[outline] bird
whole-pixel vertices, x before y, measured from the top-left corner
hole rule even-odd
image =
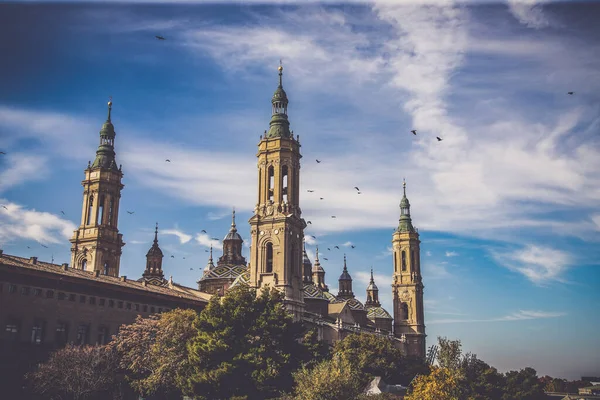
[[[4,151],[0,151],[0,155],[1,154],[5,155],[6,153]]]
[[[42,244],[39,245],[43,246],[42,247],[47,248],[49,247]]]
[[[155,38],[159,40],[167,40],[162,36],[156,35]]]
[[[182,258],[185,259],[185,257]]]
[[[412,135],[417,135],[417,131],[416,130],[412,130],[410,131],[414,134]]]
[[[320,200],[324,200],[324,198],[322,197],[320,197]]]
[[[190,268],[190,270],[193,270],[193,268]]]
[[[567,93],[569,94],[567,95],[572,95],[575,93],[571,91]]]
[[[165,162],[169,162],[170,163],[171,162],[170,159],[166,159]]]
[[[171,255],[171,258],[175,258],[174,255]]]
[[[336,218],[336,216],[331,216],[331,218]]]
[[[321,161],[317,159],[316,160],[317,163],[321,163]]]
[[[305,222],[308,224],[312,224],[312,222],[310,221]]]
[[[205,250],[205,252],[209,252],[209,250]]]
[[[61,214],[65,215],[64,211],[61,210]]]
[[[2,207],[7,210],[9,209],[6,207],[7,206],[2,205]]]
[[[207,233],[206,230],[202,230],[201,233]]]
[[[339,246],[335,245],[337,246],[334,246],[334,248],[339,249]]]
[[[328,251],[331,251],[330,248],[327,248]]]
[[[316,236],[311,235],[312,238],[315,239],[316,239]]]
[[[359,191],[361,190],[357,187],[353,187],[358,191]]]
[[[443,139],[439,137],[437,137],[436,138],[438,141],[442,141]]]
[[[307,190],[307,192],[311,193],[315,191],[313,190]]]
[[[127,211],[127,213],[131,215],[132,214],[134,214],[134,212],[132,211]]]
[[[355,245],[351,245],[351,248],[354,249],[355,247]]]
[[[328,261],[328,258],[322,258],[326,261]]]
[[[357,194],[361,194],[360,190],[359,192],[358,190]]]
[[[28,249],[30,249],[30,246],[27,246]]]
[[[213,238],[215,237],[211,238],[211,240],[214,240],[219,241],[219,239],[217,238]]]

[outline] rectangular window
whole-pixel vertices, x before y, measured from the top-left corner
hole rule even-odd
[[[147,304],[146,306],[145,304],[143,307],[143,312],[147,312],[148,308]]]
[[[65,322],[59,321],[57,324],[55,334],[55,341],[56,345],[60,346],[64,346],[67,343],[68,339],[68,324]]]
[[[140,305],[139,304],[135,304],[135,311],[139,311],[140,309]]]
[[[162,308],[158,308],[158,313],[162,313],[163,312]]]
[[[50,290],[47,290],[46,293],[46,298],[54,298],[54,291]]]
[[[28,287],[22,287],[21,292],[22,295],[29,295],[30,293],[30,288]]]
[[[122,309],[123,307],[123,301],[118,301],[118,308]]]
[[[8,292],[11,293],[16,293],[17,289],[17,286],[13,284],[9,284],[8,287]]]
[[[109,300],[108,302],[108,306],[110,307],[114,307],[114,300]]]
[[[155,307],[153,306],[150,307],[150,312],[153,313],[155,313]]]
[[[89,297],[89,304],[91,305],[95,305],[96,303],[96,298],[94,297]]]
[[[132,306],[131,303],[127,302],[129,303],[126,303],[126,309],[131,310]]]
[[[102,298],[103,299],[99,299],[99,306],[105,306],[105,302],[106,300]]]
[[[31,335],[31,343],[38,345],[42,344],[45,321],[36,320],[32,328]]]
[[[104,326],[99,326],[98,331],[96,343],[98,345],[103,345],[107,344],[108,340],[108,328]]]
[[[84,324],[80,324],[77,329],[77,333],[76,344],[81,345],[87,344],[88,340],[88,325]]]
[[[86,296],[84,295],[80,295],[80,303],[85,303],[86,301]]]
[[[69,301],[70,301],[74,302],[76,299],[76,295],[74,294],[69,294]]]
[[[65,300],[66,296],[67,295],[63,292],[59,292],[58,295],[58,300]]]
[[[40,297],[42,294],[42,289],[36,288],[35,288],[33,292],[33,295],[37,297]]]
[[[7,342],[17,342],[19,338],[19,322],[16,320],[9,320],[6,325],[5,328],[5,338]]]

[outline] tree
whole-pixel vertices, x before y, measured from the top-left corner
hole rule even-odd
[[[463,398],[470,400],[501,400],[504,394],[505,380],[503,375],[483,361],[479,359],[473,353],[467,353],[463,358],[460,365],[461,373],[461,380],[460,384],[463,394]]]
[[[47,362],[40,364],[37,370],[27,375],[34,392],[50,399],[60,399],[69,398],[74,400],[98,398],[109,398],[120,385],[118,367],[117,355],[112,349],[106,346],[75,346],[70,344],[51,354]]]
[[[532,400],[545,399],[546,396],[543,390],[543,384],[537,376],[535,369],[528,367],[518,371],[510,371],[505,374],[506,384],[506,392],[503,397],[504,400]]]
[[[419,375],[413,382],[411,393],[405,396],[405,400],[462,400],[465,398],[461,396],[461,391],[459,385],[459,378],[455,372],[446,368],[432,367],[430,375]]]
[[[440,367],[455,371],[459,370],[461,361],[462,353],[461,347],[462,347],[460,340],[450,340],[445,337],[438,337],[438,345],[439,347],[437,356],[437,360]]]
[[[330,346],[324,341],[318,339],[318,331],[313,327],[306,332],[302,339],[302,343],[305,349],[304,357],[301,361],[302,365],[310,369],[317,364],[331,357],[331,353]]]
[[[126,373],[132,387],[140,394],[145,396],[158,394],[164,397],[180,395],[180,391],[175,384],[177,375],[187,368],[187,343],[195,334],[193,323],[197,315],[193,310],[176,309],[168,312],[146,318],[139,316],[132,325],[124,325],[109,346],[115,349],[119,357],[120,365]]]
[[[260,399],[275,395],[279,392],[291,389],[293,382],[292,372],[296,370],[305,353],[305,348],[300,342],[303,332],[302,324],[295,322],[284,306],[282,296],[278,291],[265,289],[257,296],[255,290],[240,286],[229,290],[223,297],[213,296],[206,308],[201,312],[194,322],[196,333],[188,345],[188,357],[189,367],[184,374],[178,374],[178,384],[185,394],[202,399],[222,399],[234,396],[247,395],[249,399]]]
[[[308,369],[304,367],[294,375],[295,383],[295,393],[294,400],[355,400],[362,392],[365,386],[361,384],[360,374],[346,357],[334,356],[333,360],[327,360],[318,364],[312,369]]]

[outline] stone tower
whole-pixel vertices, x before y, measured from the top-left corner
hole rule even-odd
[[[373,269],[371,267],[371,273],[370,282],[367,288],[367,299],[365,303],[365,306],[370,307],[380,307],[381,305],[378,298],[378,291],[379,291],[374,281],[373,273]]]
[[[158,224],[156,224],[154,241],[146,256],[147,260],[146,268],[143,274],[143,279],[152,284],[160,285],[165,282],[162,268],[163,254],[158,244]]]
[[[274,287],[283,292],[286,306],[298,319],[304,310],[303,294],[303,259],[302,254],[305,223],[301,216],[301,210],[299,206],[300,147],[299,138],[294,139],[293,134],[290,130],[287,114],[288,99],[282,85],[282,75],[283,67],[279,65],[279,84],[272,98],[272,116],[269,129],[261,139],[258,145],[258,201],[249,222],[251,226],[250,271],[250,287],[261,288],[267,285]]]
[[[312,269],[312,276],[314,285],[316,286],[324,292],[328,292],[329,290],[328,286],[325,283],[325,272],[323,268],[320,264],[318,246],[316,246],[316,251],[315,262]]]
[[[118,230],[118,215],[121,192],[124,186],[121,182],[123,175],[120,167],[116,165],[114,147],[115,131],[111,119],[112,102],[108,101],[108,116],[100,131],[100,142],[94,162],[88,166],[84,172],[86,178],[81,182],[84,187],[81,224],[71,239],[71,267],[91,271],[98,271],[102,275],[119,276],[120,259],[122,248],[125,244]]]
[[[344,253],[344,264],[343,271],[338,280],[339,285],[338,294],[338,298],[345,299],[350,299],[355,297],[353,292],[352,285],[352,279],[347,269],[346,259],[346,255]]]
[[[410,355],[425,357],[426,350],[425,345],[425,332],[423,302],[423,287],[420,268],[420,246],[419,234],[413,226],[410,215],[410,205],[406,195],[406,184],[404,181],[403,186],[404,193],[400,205],[401,212],[398,229],[394,232],[392,241],[394,270],[392,287],[393,293],[394,323],[394,335],[399,338],[405,338],[405,350]]]

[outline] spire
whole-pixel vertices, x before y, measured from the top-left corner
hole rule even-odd
[[[107,118],[100,131],[100,143],[96,153],[96,158],[90,168],[98,168],[109,169],[117,171],[119,170],[116,163],[115,158],[114,146],[115,132],[114,127],[111,121],[112,97],[111,97],[108,103],[108,113]]]
[[[164,279],[162,268],[162,264],[163,254],[159,246],[158,241],[158,223],[156,223],[155,228],[155,232],[153,244],[147,253],[146,257],[147,259],[147,263],[145,271],[142,276],[146,279],[151,278],[155,278]]]
[[[158,240],[157,236],[158,230],[158,223],[156,223],[155,228],[155,232],[154,245],[157,246],[158,246]]]
[[[279,84],[272,98],[272,117],[270,123],[270,127],[266,135],[266,138],[275,138],[279,137],[288,138],[293,138],[289,128],[289,123],[287,115],[288,97],[283,87],[282,80],[283,67],[280,59],[280,64],[278,68],[279,80]]]
[[[367,293],[367,300],[365,304],[367,306],[375,307],[379,307],[380,303],[378,299],[378,288],[375,284],[373,276],[373,269],[371,266],[371,275],[370,282],[368,286],[366,291]]]
[[[342,280],[347,281],[347,280],[351,281],[352,279],[347,269],[346,254],[344,254],[344,262],[343,271],[339,279],[341,282]]]
[[[318,253],[318,246],[316,246],[316,251],[315,262],[312,268],[312,279],[314,284],[324,292],[328,292],[329,291],[328,287],[325,283],[325,272],[320,263]]]
[[[230,231],[235,232],[237,232],[235,221],[235,206],[232,211],[232,220],[231,227]]]
[[[158,236],[157,238],[158,230],[158,223],[156,223],[155,228],[155,234],[153,244],[151,248],[149,250],[146,257],[151,256],[158,256],[162,257],[163,255],[158,243]]]
[[[399,221],[399,225],[397,231],[400,232],[416,232],[412,224],[410,213],[410,205],[409,201],[406,196],[406,182],[407,181],[403,180],[403,196],[400,203],[400,207],[401,213]]]
[[[352,287],[352,279],[348,271],[346,261],[346,254],[344,254],[344,264],[343,271],[338,281],[339,290],[338,291],[338,297],[343,299],[347,299],[354,298]]]
[[[305,240],[303,240],[303,279],[305,283],[311,283],[312,281],[312,265],[309,259],[306,251]]]
[[[215,266],[213,262],[213,248],[211,244],[210,249],[210,253],[207,265],[204,270],[204,273],[208,273],[207,272],[212,270]]]

